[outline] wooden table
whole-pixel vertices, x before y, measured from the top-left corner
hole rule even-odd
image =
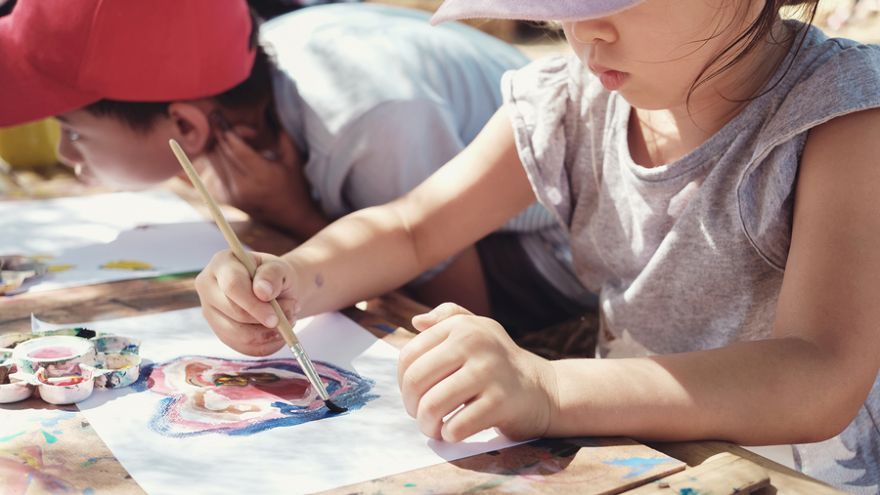
[[[331,491],[335,493],[508,493],[512,491],[544,493],[615,493],[589,482],[596,453],[640,445],[628,439],[543,439],[531,443]],[[0,488],[15,486],[10,476],[21,476],[26,470],[29,477],[44,479],[44,485],[79,493],[139,494],[144,492],[128,474],[74,406],[57,407],[32,399],[22,403],[0,406],[0,422],[3,409],[33,409],[35,417],[57,411],[53,420],[65,431],[65,441],[53,445],[51,434],[37,423],[35,427],[0,439]],[[118,282],[0,299],[0,333],[29,331],[31,312],[50,322],[73,322],[125,317],[199,306],[191,275]],[[839,493],[834,489],[735,445],[723,442],[685,442],[677,443],[652,443],[648,446],[686,463],[685,470],[657,480],[641,479],[625,493],[673,493],[677,494],[716,493]],[[399,347],[413,336],[409,318],[426,308],[398,293],[392,293],[348,309],[344,312],[378,337]],[[295,242],[273,230],[245,220],[232,221],[239,236],[255,250],[281,254],[294,246]],[[174,186],[187,199],[194,199],[184,188]]]

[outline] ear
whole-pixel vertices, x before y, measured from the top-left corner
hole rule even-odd
[[[212,130],[206,111],[196,104],[188,102],[174,102],[169,105],[168,113],[171,119],[173,136],[190,156],[197,156],[207,151],[213,139]]]

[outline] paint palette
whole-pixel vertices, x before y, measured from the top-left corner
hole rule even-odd
[[[90,396],[95,388],[121,388],[132,384],[138,379],[140,372],[139,340],[121,336],[100,334],[84,328],[72,328],[29,334],[8,334],[0,337],[0,345],[9,347],[0,348],[0,370],[5,370],[9,383],[3,383],[4,389],[0,390],[0,402],[12,402],[29,398],[34,388],[38,389],[43,400],[53,404],[69,404],[81,401]]]
[[[86,338],[88,339],[101,334],[89,329],[80,327],[74,328],[64,328],[52,330],[34,331],[31,333],[8,333],[0,335],[0,351],[8,350],[12,350],[19,344],[35,338],[40,337],[59,335],[66,335]]]
[[[17,371],[17,367],[9,360],[11,354],[7,356],[5,353],[0,353],[0,357],[3,361],[0,365],[0,403],[8,403],[17,402],[26,399],[32,395],[33,389],[32,385],[26,382],[19,380],[15,375]]]
[[[89,340],[81,337],[62,335],[33,338],[17,345],[13,352],[13,359],[21,372],[34,375],[41,369],[50,377],[67,376],[79,371],[79,364],[95,365],[96,361],[95,357],[96,353],[94,344]]]
[[[13,292],[20,288],[26,282],[39,277],[47,273],[47,266],[44,264],[30,257],[18,255],[5,255],[0,257],[0,295],[2,295]]]
[[[41,398],[45,401],[52,404],[69,404],[81,401],[89,397],[93,392],[95,383],[94,376],[92,369],[84,365],[79,365],[80,373],[68,376],[58,377],[52,378],[46,375],[45,369],[39,369],[35,376],[39,384],[37,386],[40,392]]]

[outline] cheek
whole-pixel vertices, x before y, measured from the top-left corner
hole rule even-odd
[[[149,187],[173,177],[178,172],[179,167],[170,153],[161,153],[152,147],[140,146],[126,148],[89,148],[82,151],[85,166],[91,174],[101,183],[107,186],[123,189],[139,189]]]
[[[587,64],[586,61],[589,59],[590,45],[582,42],[578,41],[574,33],[574,23],[568,22],[563,22],[562,26],[566,41],[573,53],[575,53],[581,62],[586,68]]]

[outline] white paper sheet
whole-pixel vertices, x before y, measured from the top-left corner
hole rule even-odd
[[[146,278],[167,274],[200,271],[216,252],[226,248],[226,243],[215,225],[203,217],[185,201],[168,191],[155,190],[135,193],[115,193],[81,197],[34,201],[0,202],[0,255],[46,256],[45,264],[57,267],[70,264],[70,269],[45,275],[25,285],[24,290],[39,291],[129,279]],[[119,260],[130,260],[148,263],[153,268],[141,271],[100,268],[106,263]]]
[[[361,408],[344,414],[297,425],[271,428],[249,435],[232,435],[213,433],[177,438],[162,434],[149,427],[164,396],[150,390],[138,391],[134,389],[102,390],[78,405],[88,420],[135,480],[149,493],[160,494],[210,493],[215,494],[287,494],[319,491],[402,472],[509,446],[515,444],[492,430],[487,430],[460,444],[448,444],[427,439],[418,429],[416,422],[406,414],[396,380],[398,350],[376,338],[341,314],[331,312],[297,324],[297,333],[312,359],[346,369],[374,382],[370,394],[377,396]],[[199,308],[168,313],[87,324],[88,328],[142,339],[141,355],[151,363],[162,363],[186,355],[231,359],[246,359],[219,342],[202,317]],[[285,349],[271,357],[292,359],[291,353]]]

